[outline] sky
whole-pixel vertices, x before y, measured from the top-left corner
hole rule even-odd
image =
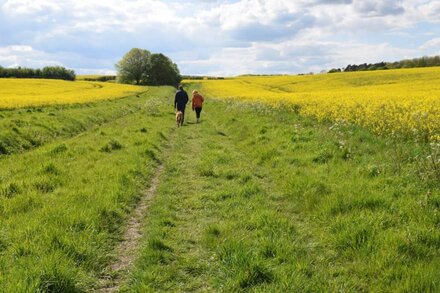
[[[440,0],[229,0],[162,0],[104,0],[0,0],[0,66],[13,67],[21,66],[37,68],[50,65],[59,65],[75,70],[77,74],[114,74],[116,63],[132,48],[140,48],[167,55],[176,63],[182,74],[222,76],[233,76],[243,74],[292,74],[312,72],[319,72],[352,64],[382,62],[427,56],[440,55]]]

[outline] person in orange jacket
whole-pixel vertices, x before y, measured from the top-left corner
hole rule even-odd
[[[192,94],[192,110],[196,112],[197,123],[201,122],[200,121],[200,114],[202,110],[202,106],[204,101],[204,98],[198,91],[194,90]]]

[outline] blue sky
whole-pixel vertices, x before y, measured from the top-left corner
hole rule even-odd
[[[127,1],[113,0],[100,1],[76,0],[0,0],[0,65],[7,67],[23,66],[38,67],[49,65],[60,65],[73,69],[79,74],[106,74],[115,72],[115,64],[131,48],[136,47],[166,54],[176,62],[182,74],[212,75],[231,76],[248,73],[261,74],[318,72],[355,63],[391,61],[428,55],[440,55],[440,0],[270,0],[189,0],[183,1],[131,0]]]

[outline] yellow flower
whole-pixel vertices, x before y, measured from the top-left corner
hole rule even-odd
[[[341,120],[365,127],[380,135],[416,136],[416,139],[422,139],[437,140],[440,129],[440,67],[428,68],[406,69],[395,70],[325,74],[310,76],[246,76],[221,80],[200,80],[203,92],[212,97],[226,99],[236,99],[254,102],[262,102],[275,107],[288,107],[303,115],[316,117],[320,121],[328,120],[332,121]]]

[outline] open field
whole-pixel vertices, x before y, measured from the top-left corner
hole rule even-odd
[[[163,124],[165,112],[162,104],[154,103],[154,99],[162,99],[170,93],[170,88],[154,88],[140,97],[132,97],[93,104],[80,104],[69,106],[49,106],[29,112],[25,109],[0,111],[13,124],[16,130],[8,135],[19,141],[21,132],[26,132],[28,126],[33,124],[34,130],[27,135],[38,137],[41,129],[46,130],[46,139],[39,145],[22,152],[0,156],[0,292],[79,292],[94,286],[111,254],[113,245],[116,241],[128,213],[139,198],[158,162],[156,156],[174,124]],[[109,113],[103,112],[104,105]],[[60,131],[61,135],[51,135]]]
[[[101,76],[102,75],[77,75],[76,78],[76,80],[81,81],[83,81],[87,79],[95,79]]]
[[[214,97],[229,98],[234,98],[266,103],[273,106],[288,107],[300,114],[317,118],[321,121],[325,120],[350,122],[367,128],[376,134],[400,137],[407,137],[425,141],[440,141],[440,75],[440,68],[409,69],[368,72],[356,72],[301,76],[280,76],[258,77],[247,76],[222,80],[202,80],[202,91]]]
[[[438,180],[421,180],[418,163],[414,159],[424,152],[422,146],[405,142],[399,143],[383,138],[379,138],[358,127],[323,123],[301,117],[288,111],[232,101],[228,103],[209,100],[201,124],[192,124],[177,131],[171,150],[162,156],[166,168],[161,176],[157,195],[146,218],[144,244],[136,267],[122,292],[390,292],[434,292],[440,290],[440,261],[439,204],[440,196]]]
[[[109,82],[113,83],[116,82],[116,76],[108,75],[77,75],[76,78],[77,81],[88,81]]]
[[[440,155],[428,142],[387,135],[377,136],[367,128],[331,119],[317,119],[302,112],[306,107],[272,107],[275,103],[259,103],[250,94],[240,99],[225,95],[215,99],[217,81],[197,81],[187,89],[198,88],[209,93],[200,124],[195,124],[195,116],[188,107],[184,127],[176,128],[172,106],[174,89],[169,87],[149,87],[148,91],[129,97],[91,102],[0,110],[0,292],[86,292],[116,288],[123,292],[434,292],[440,291],[440,160]],[[112,269],[121,257],[117,249],[133,219],[133,213],[144,199],[147,203],[140,224],[143,234],[137,246],[130,249],[135,259],[134,264],[121,270]],[[277,77],[252,78],[248,89],[270,87],[266,82]],[[248,84],[247,78],[221,81],[227,85]],[[328,80],[320,84],[318,75],[315,85],[331,87]],[[336,82],[342,82],[342,77],[332,76]],[[283,105],[290,105],[286,95]],[[295,77],[278,77],[290,81]]]
[[[13,108],[48,105],[55,104],[66,104],[90,102],[100,100],[113,99],[123,96],[127,96],[146,91],[146,87],[109,83],[80,81],[76,82],[57,80],[31,79],[22,79],[2,78],[0,81],[0,108]]]

